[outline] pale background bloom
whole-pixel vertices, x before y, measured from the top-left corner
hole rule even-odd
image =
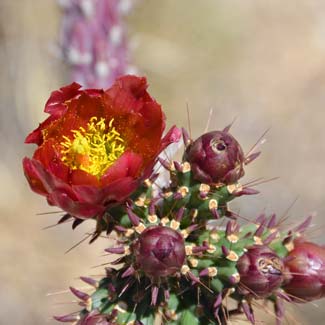
[[[293,218],[287,222],[293,222],[312,211],[318,211],[317,224],[310,233],[313,239],[321,242],[325,215],[324,191],[325,183],[324,163],[325,157],[325,91],[325,1],[299,0],[295,1],[225,0],[170,0],[158,1],[140,0],[127,19],[128,32],[131,42],[133,64],[148,78],[150,92],[164,107],[170,124],[187,125],[186,102],[190,106],[192,135],[197,137],[206,127],[210,108],[214,108],[209,129],[223,127],[237,117],[233,132],[246,151],[267,128],[271,127],[260,158],[246,169],[245,182],[261,177],[270,178],[278,175],[280,180],[260,186],[261,196],[238,198],[231,206],[245,216],[253,218],[264,209],[282,214],[299,195],[298,200],[289,213]],[[80,275],[103,274],[102,268],[91,269],[91,266],[106,262],[101,250],[108,246],[106,239],[101,239],[90,247],[85,243],[65,256],[64,251],[81,239],[93,224],[87,222],[73,233],[67,224],[43,232],[41,228],[56,222],[58,215],[36,215],[36,213],[57,210],[48,207],[44,199],[31,192],[22,174],[21,158],[32,153],[34,147],[23,145],[23,139],[45,116],[42,110],[50,92],[70,82],[69,67],[60,60],[56,45],[62,11],[54,0],[25,0],[17,1],[1,0],[0,5],[0,56],[2,67],[0,77],[1,84],[0,141],[1,150],[0,165],[1,192],[0,201],[1,219],[0,324],[56,324],[49,316],[79,310],[69,293],[46,298],[47,293],[64,290],[70,285],[83,285],[75,279]],[[323,309],[310,304],[294,309],[288,319],[288,324],[296,324],[292,317],[304,324],[322,323]],[[324,307],[323,301],[316,304]]]

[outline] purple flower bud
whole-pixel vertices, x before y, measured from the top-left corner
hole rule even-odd
[[[325,296],[325,248],[314,243],[299,239],[294,241],[294,249],[289,254],[285,261],[285,266],[291,274],[289,281],[284,288],[287,293],[297,302],[304,302],[319,299]]]
[[[163,277],[171,275],[179,271],[184,263],[186,255],[185,250],[184,241],[181,234],[169,227],[158,226],[154,226],[148,228],[142,232],[134,246],[134,250],[138,269],[143,271],[147,276],[155,278]]]
[[[266,246],[255,245],[249,248],[245,254],[241,256],[238,262],[237,267],[239,273],[242,286],[241,291],[245,294],[251,293],[254,297],[263,298],[272,294],[272,292],[281,286],[284,278],[283,273],[284,266],[282,261],[276,254],[276,253]]]
[[[243,167],[245,158],[242,149],[236,139],[226,132],[220,131],[215,131],[206,133],[201,136],[191,144],[188,147],[184,155],[184,159],[190,163],[193,173],[195,179],[206,184],[219,183],[231,184],[237,181],[244,175],[244,171]]]

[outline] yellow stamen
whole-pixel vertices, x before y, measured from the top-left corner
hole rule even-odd
[[[125,150],[124,140],[120,137],[120,133],[113,127],[113,123],[114,119],[111,119],[107,127],[105,123],[105,118],[100,118],[98,122],[96,117],[92,117],[87,125],[87,130],[80,126],[79,130],[72,130],[73,140],[66,136],[62,136],[64,140],[61,144],[63,148],[61,152],[62,154],[62,161],[72,169],[76,170],[77,169],[85,171],[95,176],[99,177],[103,175],[108,167],[112,165],[123,153]]]

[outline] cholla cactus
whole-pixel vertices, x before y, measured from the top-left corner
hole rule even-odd
[[[173,128],[161,139],[163,127],[161,108],[146,92],[144,79],[133,77],[123,77],[110,89],[104,92],[91,90],[82,91],[74,85],[53,94],[45,109],[52,115],[27,137],[28,142],[35,142],[39,146],[32,159],[25,158],[24,165],[26,175],[33,190],[46,196],[50,203],[58,205],[68,212],[62,219],[75,218],[74,227],[86,219],[95,219],[97,226],[92,241],[103,231],[116,233],[116,244],[106,249],[106,253],[118,256],[106,270],[106,276],[99,281],[86,277],[80,279],[94,287],[93,293],[86,293],[71,287],[71,292],[78,298],[83,309],[77,314],[55,317],[59,322],[69,322],[81,325],[100,324],[152,324],[159,315],[163,324],[226,324],[232,314],[244,313],[249,321],[254,324],[254,300],[272,303],[278,325],[285,314],[283,301],[303,302],[321,298],[325,295],[324,265],[325,261],[325,248],[304,240],[304,232],[309,226],[311,218],[289,231],[282,231],[275,215],[262,215],[242,226],[236,220],[238,216],[229,209],[229,202],[239,196],[257,194],[257,190],[243,186],[239,183],[246,165],[258,157],[258,152],[245,156],[237,140],[229,133],[230,127],[202,135],[194,142],[183,129],[184,153],[181,161],[158,160],[169,173],[169,183],[157,192],[154,185],[158,175],[153,172],[153,164],[162,148],[179,139],[179,129]],[[94,158],[95,152],[86,148],[98,148],[103,141],[106,148],[111,148],[116,137],[110,136],[112,132],[121,139],[121,151],[108,161]],[[229,297],[237,302],[237,308],[229,311],[226,302]],[[89,124],[95,117],[97,122],[90,129],[95,131],[90,135]],[[120,191],[124,194],[112,201],[112,195]],[[111,123],[98,123],[101,119],[108,116]],[[73,155],[73,159],[67,159],[67,151]]]
[[[61,44],[63,56],[71,67],[72,71],[72,80],[90,88],[94,88],[109,87],[114,81],[118,77],[133,70],[129,63],[127,37],[125,27],[123,21],[123,16],[128,13],[132,6],[132,0],[59,0],[64,12],[61,33]]]

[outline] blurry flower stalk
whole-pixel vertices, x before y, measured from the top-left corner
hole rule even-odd
[[[123,21],[124,16],[128,14],[136,1],[128,0],[59,0],[59,4],[63,9],[63,16],[60,39],[63,56],[67,62],[71,67],[71,80],[75,81],[88,88],[106,88],[110,86],[116,78],[124,74],[131,73],[135,73],[135,68],[129,64],[129,50],[126,27]]]

